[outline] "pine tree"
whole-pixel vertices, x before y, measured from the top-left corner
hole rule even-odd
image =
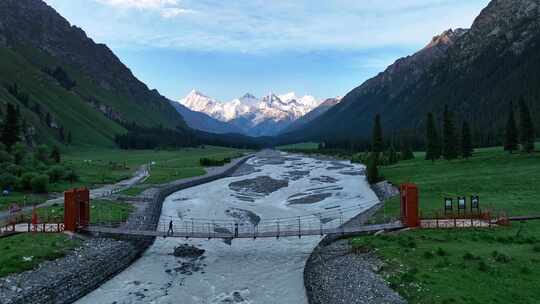
[[[378,153],[382,153],[384,149],[384,147],[382,129],[380,118],[380,114],[377,114],[375,117],[373,130],[372,145],[372,152]]]
[[[60,126],[59,131],[59,138],[60,142],[64,143],[65,141],[65,135],[63,126]]]
[[[49,112],[46,113],[45,122],[48,127],[51,127],[52,125],[52,120],[51,116]]]
[[[447,104],[444,111],[443,126],[443,136],[444,138],[442,155],[447,160],[457,159],[457,142],[455,129],[452,112],[449,110]]]
[[[407,140],[406,138],[402,140],[401,149],[401,154],[400,152],[401,158],[401,160],[409,160],[414,159],[414,154],[412,150],[408,138]]]
[[[54,146],[52,150],[50,155],[50,159],[51,159],[56,163],[60,163],[61,159],[61,154],[59,148],[56,146]]]
[[[379,179],[378,163],[379,161],[379,153],[375,152],[371,152],[367,164],[367,179],[370,184],[378,183]]]
[[[472,156],[473,151],[471,133],[470,128],[468,123],[464,121],[463,124],[462,128],[461,149],[461,154],[463,158],[468,158]]]
[[[388,156],[389,164],[392,165],[396,164],[399,161],[397,152],[396,151],[393,144],[392,144],[388,152]]]
[[[435,123],[434,117],[432,113],[428,113],[426,127],[426,160],[430,160],[434,161],[440,158],[441,156],[440,143]]]
[[[11,146],[20,140],[19,135],[20,131],[19,122],[19,118],[17,114],[17,111],[14,105],[8,102],[6,114],[2,128],[1,139],[2,139],[2,143],[6,146],[9,151]]]
[[[530,153],[534,150],[535,132],[529,109],[524,99],[522,97],[519,102],[520,108],[520,140],[522,147],[523,151]]]
[[[518,150],[518,146],[519,142],[518,137],[518,131],[515,119],[515,115],[512,102],[510,103],[508,115],[508,118],[506,126],[505,135],[504,150],[507,151],[511,153],[516,150]]]

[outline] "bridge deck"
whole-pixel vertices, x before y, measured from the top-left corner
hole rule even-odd
[[[152,231],[129,230],[120,228],[98,227],[92,226],[82,229],[85,231],[96,233],[119,234],[119,235],[138,236],[168,237],[187,238],[266,238],[287,237],[310,236],[320,235],[345,234],[366,233],[375,232],[383,230],[394,230],[404,228],[401,222],[372,225],[367,225],[354,227],[319,229],[298,230],[270,231],[239,232],[236,236],[232,232],[200,231],[176,231],[169,233],[160,230]]]

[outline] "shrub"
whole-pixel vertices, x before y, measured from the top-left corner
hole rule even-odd
[[[73,169],[69,169],[66,173],[64,177],[64,179],[70,182],[71,183],[75,182],[79,180],[79,176],[75,170]]]
[[[473,260],[477,258],[471,253],[469,252],[466,252],[463,257],[464,260]]]
[[[56,166],[52,166],[48,171],[47,169],[47,174],[51,183],[54,183],[58,181],[65,175],[65,171],[64,167],[58,165],[54,165]]]
[[[35,149],[34,154],[35,159],[41,162],[46,162],[48,161],[49,151],[47,146],[45,145],[40,145]]]
[[[443,249],[440,247],[439,247],[436,252],[438,256],[446,256],[447,254],[447,252]]]
[[[217,160],[209,158],[200,158],[199,162],[201,166],[207,167],[212,166],[222,166],[226,164],[226,163],[230,163],[230,158],[225,158],[221,160]]]
[[[0,176],[0,185],[1,189],[0,190],[12,189],[16,186],[17,182],[17,177],[10,173],[2,173]]]
[[[52,150],[50,155],[50,159],[51,159],[56,163],[60,163],[61,161],[61,156],[60,149],[56,146],[54,146]]]
[[[5,170],[9,173],[14,174],[12,175],[20,176],[22,174],[23,168],[21,166],[14,164],[9,164],[6,168]]]
[[[32,180],[37,174],[32,172],[28,172],[21,175],[21,188],[24,190],[31,190],[32,188]]]
[[[426,259],[431,259],[435,256],[434,255],[432,251],[426,251],[423,253],[423,257]]]
[[[0,163],[10,163],[14,161],[13,157],[6,151],[2,150],[0,150]]]
[[[499,253],[496,251],[493,252],[493,256],[495,260],[496,261],[502,263],[507,263],[511,261],[511,257],[510,256],[503,253]]]
[[[536,245],[533,247],[533,251],[536,252],[540,252],[540,245]]]
[[[484,261],[480,261],[479,264],[479,270],[483,272],[485,272],[489,271],[489,267]]]
[[[49,182],[49,176],[44,174],[42,174],[35,176],[31,181],[32,191],[36,193],[46,193],[48,192]]]

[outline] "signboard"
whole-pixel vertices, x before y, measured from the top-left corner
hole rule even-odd
[[[14,214],[22,211],[22,208],[18,205],[14,203],[9,206],[9,212],[12,216]]]
[[[458,197],[458,209],[462,210],[466,209],[466,198],[464,197]]]
[[[453,199],[451,198],[445,198],[444,201],[444,208],[445,212],[448,211],[453,211]]]
[[[479,196],[477,195],[473,196],[471,196],[471,209],[479,209]]]

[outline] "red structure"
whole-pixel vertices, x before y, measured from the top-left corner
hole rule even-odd
[[[408,227],[419,227],[420,225],[419,205],[418,188],[415,184],[404,184],[400,186],[401,208],[401,217],[402,223]]]
[[[88,226],[90,219],[90,212],[89,208],[90,200],[90,194],[88,189],[84,188],[74,189],[64,192],[64,220],[65,230],[74,232],[79,228]]]

